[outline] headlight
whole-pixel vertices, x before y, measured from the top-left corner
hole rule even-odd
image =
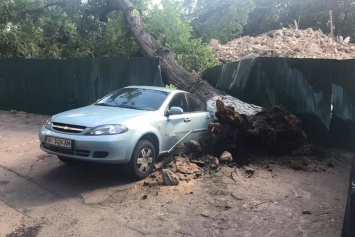
[[[45,122],[44,127],[48,129],[51,129],[52,121],[51,123],[51,118],[50,118]]]
[[[128,131],[128,128],[122,125],[102,125],[104,126],[100,126],[92,128],[84,135],[109,135],[120,134]]]

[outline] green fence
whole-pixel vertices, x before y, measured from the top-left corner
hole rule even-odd
[[[302,118],[304,122],[305,129],[318,138],[322,137],[325,132],[333,125],[333,130],[329,133],[338,135],[333,138],[339,140],[351,138],[355,143],[355,126],[353,126],[355,118],[355,60],[306,59],[284,58],[251,58],[240,61],[221,65],[209,69],[203,72],[203,78],[215,87],[224,91],[238,98],[243,101],[265,107],[282,104],[288,107],[290,111]],[[346,128],[342,125],[340,121],[346,122]],[[343,132],[339,133],[341,129]]]
[[[59,59],[48,59],[44,60],[34,59],[4,59],[0,60],[0,110],[17,110],[42,114],[52,114],[73,108],[87,105],[94,102],[98,99],[112,91],[119,88],[130,85],[140,85],[163,86],[158,58],[154,58],[138,57],[134,58],[118,57],[109,57],[107,58],[77,58],[61,60]]]

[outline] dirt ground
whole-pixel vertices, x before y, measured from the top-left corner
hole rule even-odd
[[[143,181],[132,182],[124,177],[121,166],[89,164],[69,166],[62,163],[54,156],[40,151],[37,135],[39,126],[49,117],[13,111],[0,111],[0,236],[14,237],[19,236],[207,236],[266,236],[281,237],[290,236],[329,237],[340,236],[346,199],[351,160],[355,154],[333,149],[325,149],[316,157],[295,156],[273,157],[253,156],[245,166],[222,165],[213,170],[200,168],[192,164],[187,164],[182,158],[178,158],[178,169],[186,171],[177,173],[181,179],[179,186],[165,186],[161,184],[160,172],[155,173]],[[173,165],[172,170],[177,170]]]

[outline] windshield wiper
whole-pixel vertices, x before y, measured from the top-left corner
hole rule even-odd
[[[122,105],[117,105],[117,107],[126,108],[130,109],[143,110],[141,109],[131,105],[127,105],[121,104]]]
[[[94,105],[103,106],[114,107],[118,107],[116,106],[111,104],[103,103],[97,103]]]

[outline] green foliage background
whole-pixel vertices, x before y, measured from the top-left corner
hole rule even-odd
[[[154,37],[173,52],[177,60],[187,69],[191,71],[200,71],[215,65],[219,62],[213,57],[210,47],[199,38],[192,38],[193,29],[189,21],[183,18],[181,7],[172,0],[162,0],[161,5],[153,7],[149,13],[145,16],[144,20],[146,27]]]
[[[299,24],[300,29],[312,28],[315,29],[320,29],[325,33],[329,33],[330,29],[329,20],[330,22],[329,10],[332,10],[333,17],[334,33],[335,36],[341,36],[345,37],[350,36],[354,41],[355,37],[355,0],[254,0],[255,4],[254,10],[249,14],[248,23],[244,26],[243,35],[256,35],[282,27],[289,27],[290,23],[292,26],[295,19]]]
[[[222,44],[242,35],[257,35],[275,29],[288,26],[297,20],[301,29],[309,28],[320,29],[325,33],[329,33],[329,10],[333,10],[334,30],[335,35],[349,36],[355,39],[355,0],[162,0],[158,5],[154,5],[151,0],[132,0],[136,8],[142,15],[147,29],[158,41],[170,49],[182,65],[189,70],[199,72],[218,63],[213,56],[208,44],[211,39],[218,39]],[[0,5],[0,58],[52,58],[122,56],[133,56],[140,55],[139,48],[135,42],[120,12],[116,11],[104,14],[109,0],[1,0]]]

